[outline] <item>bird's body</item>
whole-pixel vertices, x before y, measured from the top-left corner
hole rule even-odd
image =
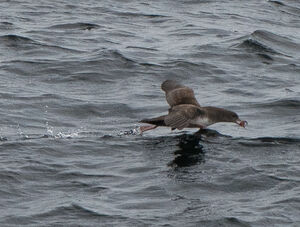
[[[246,125],[247,121],[241,121],[236,113],[222,108],[212,107],[201,107],[195,97],[192,89],[188,87],[182,85],[172,80],[167,80],[161,84],[162,90],[164,90],[166,94],[166,99],[170,106],[169,113],[165,115],[159,117],[148,119],[144,119],[140,122],[150,124],[153,126],[141,126],[141,130],[142,132],[153,129],[159,126],[171,127],[171,129],[178,129],[180,130],[184,128],[197,128],[202,129],[208,126],[218,122],[233,122],[238,124],[243,127]]]

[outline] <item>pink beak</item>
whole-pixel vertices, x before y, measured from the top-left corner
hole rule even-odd
[[[245,121],[239,119],[235,121],[237,122],[236,123],[242,127],[244,128],[247,127],[245,126],[249,124],[247,123],[249,122]]]

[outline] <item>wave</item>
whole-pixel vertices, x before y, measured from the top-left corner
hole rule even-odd
[[[30,38],[23,36],[11,34],[10,35],[6,35],[0,36],[0,45],[3,45],[13,49],[10,50],[23,51],[21,50],[26,51],[25,53],[26,55],[30,54],[34,56],[38,55],[39,53],[43,54],[47,53],[47,55],[51,55],[53,50],[56,55],[58,50],[64,53],[82,53],[82,51],[80,51],[72,49],[54,45],[49,45],[44,43],[38,42]],[[19,60],[16,60],[12,61],[4,61],[7,63],[12,63],[17,61]]]
[[[291,15],[295,16],[300,17],[300,8],[290,5],[293,3],[289,2],[291,4],[287,4],[287,1],[285,1],[285,3],[275,0],[269,0],[268,2],[271,4],[275,7],[279,9],[280,11],[285,13]]]
[[[73,203],[68,206],[66,206],[58,207],[48,212],[43,213],[38,215],[38,217],[42,217],[49,216],[49,217],[53,216],[62,215],[68,213],[75,213],[80,216],[94,216],[105,217],[108,215],[101,214],[97,212],[90,209],[84,207],[78,204],[74,203]]]
[[[233,140],[237,140],[239,144],[240,144],[247,147],[262,147],[269,146],[288,145],[299,145],[300,143],[300,138],[281,137],[260,137],[256,138],[250,138],[252,139],[246,138],[237,138]]]
[[[278,108],[299,109],[300,105],[300,100],[297,99],[287,98],[286,99],[274,100],[267,102],[263,102],[255,104],[254,105],[255,107],[264,108],[268,108],[273,107]]]
[[[142,67],[139,63],[117,50],[100,49],[93,52],[89,55],[84,58],[74,59],[64,59],[56,64],[55,69],[53,69],[51,62],[40,70],[39,73],[40,74],[44,72],[48,74],[53,70],[55,73],[60,72],[60,76],[50,78],[50,81],[47,77],[44,82],[54,84],[59,83],[63,83],[71,81],[80,81],[96,83],[110,83],[114,82],[115,78],[131,77],[136,75],[135,74],[132,69],[138,67]]]
[[[46,100],[58,100],[63,98],[64,97],[60,95],[47,93],[36,96],[26,96],[24,95],[22,96],[18,94],[6,93],[0,93],[1,100],[2,99],[11,99],[15,100],[32,101],[36,101],[34,102],[41,100],[39,101]]]
[[[51,106],[51,111],[55,111],[56,113],[60,113],[61,115],[72,116],[78,118],[82,118],[84,119],[91,116],[98,117],[119,117],[117,118],[123,117],[127,117],[131,118],[136,119],[136,117],[134,113],[134,109],[129,106],[129,105],[121,103],[105,103],[101,104],[83,103],[79,103],[75,104],[73,100],[73,102],[71,105],[64,105],[57,103],[56,104]],[[127,116],[129,112],[131,116]],[[67,101],[63,103],[68,103],[68,101]]]
[[[136,74],[133,69],[144,66],[126,56],[126,55],[116,50],[101,49],[93,52],[83,58],[81,54],[75,58],[62,58],[60,61],[52,60],[50,56],[53,55],[61,54],[61,56],[69,56],[69,52],[76,53],[83,53],[79,51],[56,46],[45,45],[43,44],[34,43],[29,45],[27,44],[18,46],[19,44],[15,45],[15,49],[19,52],[23,49],[25,54],[33,56],[35,59],[17,60],[7,60],[2,62],[2,68],[11,73],[24,75],[32,77],[40,77],[43,82],[52,84],[63,83],[71,81],[80,81],[96,83],[108,83],[115,82],[115,77],[119,78],[135,76]],[[44,56],[42,57],[37,59],[37,56]],[[44,76],[49,74],[52,76]],[[43,57],[47,54],[46,58]]]
[[[101,179],[105,179],[109,178],[109,180],[111,180],[116,181],[124,178],[123,176],[104,174],[88,174],[77,171],[64,171],[66,172],[61,172],[56,174],[56,177],[62,180],[63,179],[68,179],[81,178],[86,179],[90,178],[93,179],[97,178]]]
[[[286,5],[282,2],[274,0],[270,0],[267,2],[269,2],[276,5],[284,6]]]
[[[296,144],[300,143],[300,138],[296,138],[280,137],[258,137],[260,138],[250,139],[252,141],[259,141],[265,143],[269,143],[286,144],[293,144],[298,143]]]
[[[199,67],[200,65],[200,64],[199,64],[181,59],[177,59],[177,60],[168,61],[161,63],[167,66],[168,67],[172,66],[173,67],[187,68],[192,67]],[[205,63],[201,63],[201,66],[201,67],[206,68],[210,68],[212,65]]]
[[[118,50],[106,49],[101,49],[100,51],[98,50],[95,51],[93,55],[95,57],[98,59],[99,57],[102,58],[111,59],[115,61],[116,60],[118,60],[127,63],[138,63],[126,56]]]
[[[197,222],[192,225],[199,226],[229,226],[233,227],[237,226],[242,227],[250,227],[251,225],[251,223],[249,223],[238,218],[234,217],[226,217],[222,218],[209,220],[205,220],[198,222]]]
[[[247,36],[242,38],[243,42],[237,45],[237,46],[241,48],[245,48],[249,50],[263,54],[270,53],[270,54],[274,54],[283,55],[291,57],[291,56],[298,55],[300,50],[300,46],[287,37],[281,36],[265,30],[257,30]],[[267,58],[272,58],[269,56],[267,56]]]
[[[106,219],[110,220],[114,218],[119,219],[124,219],[126,218],[119,215],[111,215],[99,213],[99,212],[89,208],[84,207],[84,206],[77,203],[72,203],[69,205],[59,206],[51,208],[47,207],[41,211],[41,210],[34,213],[34,209],[28,212],[21,216],[11,215],[5,218],[3,223],[10,224],[15,224],[19,225],[21,222],[23,226],[24,225],[45,225],[45,222],[49,224],[51,223],[57,226],[58,220],[63,219],[67,217],[74,217],[78,218],[91,220],[96,218],[99,224],[100,223]],[[75,224],[78,225],[78,219]]]
[[[0,36],[0,42],[3,43],[14,45],[27,44],[36,44],[38,43],[33,40],[29,38],[22,36],[10,34],[11,35],[6,35]]]
[[[64,30],[68,29],[81,30],[87,30],[96,29],[100,27],[99,25],[90,23],[76,22],[78,23],[70,23],[54,25],[48,28],[51,29],[57,29]]]
[[[159,50],[155,48],[151,48],[136,46],[127,46],[126,49],[136,49],[150,51],[157,51]]]
[[[169,17],[164,15],[158,14],[151,14],[141,13],[131,12],[127,12],[115,11],[111,10],[112,12],[113,13],[120,16],[127,17],[133,17],[133,18],[135,17],[139,18],[138,17],[148,18],[152,19],[150,18],[167,18]]]
[[[261,42],[258,42],[260,41],[254,39],[251,37],[250,37],[241,44],[240,47],[244,47],[249,48],[256,51],[263,52],[268,52],[278,54],[280,53],[276,51],[270,47],[269,47]]]
[[[16,183],[18,184],[22,183],[22,177],[20,173],[19,172],[11,171],[6,170],[8,171],[6,171],[2,170],[0,174],[0,179],[3,184],[8,185],[12,183]]]
[[[0,22],[0,30],[12,30],[14,28],[14,24],[9,22]]]

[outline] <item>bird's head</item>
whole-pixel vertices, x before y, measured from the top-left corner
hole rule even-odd
[[[235,123],[244,128],[245,128],[247,124],[248,126],[248,122],[244,120],[241,120],[238,115],[234,112],[230,111],[225,111],[223,117],[224,117],[224,121],[228,122],[232,122]]]

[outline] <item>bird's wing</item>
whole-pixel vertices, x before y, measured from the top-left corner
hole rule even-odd
[[[191,88],[184,86],[180,84],[175,81],[171,80],[167,80],[163,82],[161,86],[162,90],[165,91],[166,97],[166,99],[168,103],[171,107],[178,105],[185,104],[191,104],[196,106],[200,106],[200,105],[196,99],[193,91]]]
[[[192,105],[178,105],[171,109],[170,109],[169,113],[164,119],[166,126],[170,126],[170,127],[179,129],[180,130],[186,127],[199,116],[204,114],[203,109],[202,111],[199,107]]]

